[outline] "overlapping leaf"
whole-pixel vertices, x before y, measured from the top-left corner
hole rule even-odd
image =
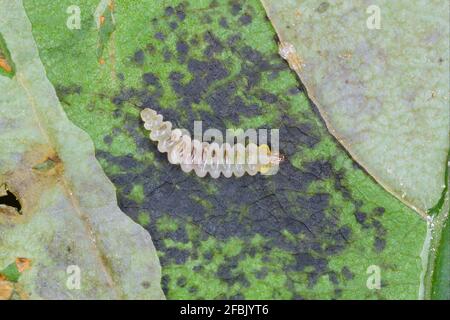
[[[277,31],[284,53],[308,90],[308,94],[317,105],[330,130],[362,166],[389,191],[423,215],[438,203],[445,187],[444,175],[447,165],[450,123],[449,104],[449,1],[444,1],[388,1],[353,1],[341,0],[329,1],[299,0],[275,1],[263,0],[269,16]]]
[[[70,122],[62,109],[53,87],[48,80],[32,35],[30,22],[20,1],[0,0],[0,33],[15,68],[14,77],[0,76],[0,197],[0,270],[5,271],[0,283],[0,295],[5,298],[12,296],[16,286],[20,286],[26,294],[17,297],[54,299],[133,298],[139,299],[164,297],[160,287],[160,266],[149,234],[123,214],[117,206],[114,187],[106,177],[95,157],[92,143],[88,135]],[[22,275],[23,263],[29,259],[34,263],[31,269]],[[26,257],[22,264],[10,264],[18,257]]]

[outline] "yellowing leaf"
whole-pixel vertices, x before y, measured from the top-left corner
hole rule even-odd
[[[376,180],[397,197],[423,215],[440,201],[444,187],[444,176],[449,148],[449,29],[449,2],[444,0],[432,1],[421,0],[413,2],[404,0],[389,1],[381,0],[367,2],[343,0],[327,1],[306,0],[288,1],[276,1],[262,0],[281,41],[281,52],[301,78],[311,98],[317,105],[330,131],[347,149],[350,153]]]

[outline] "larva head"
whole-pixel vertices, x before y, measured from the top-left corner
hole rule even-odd
[[[266,175],[272,175],[276,173],[278,171],[280,162],[284,161],[284,156],[283,156],[276,152],[272,152],[267,144],[264,144],[259,146],[259,160],[263,160],[259,170],[260,170],[261,174]]]

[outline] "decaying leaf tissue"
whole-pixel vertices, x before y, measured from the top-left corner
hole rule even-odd
[[[171,312],[178,315],[268,315],[275,300],[450,299],[450,263],[448,173],[450,136],[449,1],[416,0],[412,6],[409,1],[289,0],[172,0],[0,0],[0,300],[51,299],[98,299],[181,300]],[[225,309],[182,301],[183,300],[268,300],[261,303]]]

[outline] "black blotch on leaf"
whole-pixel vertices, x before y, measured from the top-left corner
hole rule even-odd
[[[174,22],[170,22],[169,25],[172,30],[174,30],[178,28],[178,23]]]
[[[183,40],[179,40],[176,44],[176,48],[178,55],[179,61],[180,63],[184,63],[188,54],[189,49],[189,45]]]
[[[104,143],[108,144],[108,145],[112,143],[112,137],[110,135],[106,135],[103,139]]]
[[[229,26],[226,18],[225,17],[221,17],[219,21],[219,25],[224,28],[227,29],[229,28]]]
[[[181,21],[184,21],[186,17],[186,15],[184,11],[180,9],[181,10],[177,10],[176,14],[178,19]]]
[[[170,16],[174,14],[175,11],[173,7],[169,6],[165,8],[165,14],[166,16]]]
[[[240,23],[245,26],[249,25],[252,21],[252,16],[248,14],[246,14],[242,15],[239,19]]]
[[[187,283],[187,281],[186,277],[182,276],[180,276],[177,280],[177,286],[180,287],[185,287]]]
[[[165,39],[165,37],[163,33],[161,32],[157,32],[157,34],[156,32],[154,36],[155,38],[156,39],[162,41],[166,40]]]
[[[139,65],[143,65],[145,57],[145,55],[144,51],[140,49],[141,50],[136,51],[133,57],[133,61],[137,64]]]
[[[188,260],[211,261],[221,249],[200,252],[201,241],[212,238],[222,242],[236,237],[247,243],[256,235],[264,239],[264,252],[275,248],[291,253],[295,261],[285,262],[285,271],[308,271],[308,285],[313,286],[322,275],[331,275],[333,283],[338,286],[340,277],[328,268],[328,258],[343,251],[352,237],[351,229],[341,225],[339,218],[340,212],[330,208],[330,195],[325,191],[307,194],[311,184],[330,180],[336,191],[356,207],[355,212],[364,212],[345,185],[345,171],[334,169],[331,158],[302,163],[302,168],[294,167],[289,158],[297,152],[315,147],[320,140],[319,131],[311,119],[314,115],[306,113],[298,117],[287,116],[285,93],[271,93],[259,85],[265,76],[291,71],[281,58],[261,52],[245,44],[239,33],[232,34],[224,41],[210,30],[186,37],[179,28],[174,33],[177,45],[163,49],[164,61],[171,60],[171,50],[181,57],[178,61],[187,72],[174,67],[165,80],[147,71],[142,76],[142,88],[123,88],[111,99],[117,106],[117,116],[123,119],[123,125],[119,130],[127,133],[134,139],[139,150],[154,155],[154,162],[136,160],[133,155],[115,156],[100,150],[96,153],[98,157],[121,168],[118,173],[107,173],[119,190],[118,199],[120,208],[135,220],[140,209],[147,211],[153,223],[146,227],[150,231],[156,248],[162,253],[161,260],[162,267],[173,264],[184,265]],[[192,131],[194,120],[203,120],[205,126],[226,130],[224,119],[238,124],[241,115],[254,116],[263,113],[267,105],[279,109],[280,149],[289,159],[283,162],[277,175],[266,177],[260,175],[226,179],[197,178],[193,173],[185,175],[179,167],[168,163],[166,154],[158,152],[156,145],[147,138],[137,112],[146,107],[154,108],[175,125]],[[239,261],[249,255],[254,256],[257,249],[245,247],[240,254],[227,260],[218,267],[217,276],[230,285],[237,283],[242,287],[248,286],[248,279],[238,271]],[[179,227],[172,231],[159,230],[156,226],[162,217],[176,221]],[[140,204],[129,197],[134,184],[143,184],[144,200]],[[179,243],[193,242],[193,250],[182,250],[166,246],[164,242],[168,237]],[[166,80],[170,86],[168,94],[173,95],[172,104],[162,106],[163,91],[160,84]],[[197,47],[201,43],[206,45],[202,55],[191,56],[189,45]],[[377,230],[378,237],[382,238],[383,228],[367,219],[368,226]],[[238,16],[243,6],[233,1],[230,9]],[[129,115],[123,107],[126,101],[138,111]],[[206,104],[212,111],[194,111],[197,104]],[[169,278],[165,275],[162,282],[164,292],[168,293]],[[293,95],[301,92],[302,88],[294,87],[286,91]],[[188,226],[198,231],[198,235],[188,237]],[[262,259],[265,264],[274,263],[268,255],[263,255]],[[264,279],[269,272],[263,269],[257,276]],[[229,20],[229,29],[242,22]],[[281,232],[288,232],[295,241],[282,236]],[[225,59],[219,54],[225,51],[232,57]],[[206,272],[200,264],[193,272]],[[351,272],[343,269],[342,273],[347,280]],[[238,71],[231,73],[231,65],[240,67]],[[189,280],[180,280],[182,285],[189,286]],[[190,286],[189,290],[196,292],[196,286]]]
[[[354,278],[354,275],[347,266],[344,266],[341,271],[342,274],[346,280],[350,280]]]
[[[379,252],[383,251],[386,245],[386,241],[383,239],[379,237],[376,237],[374,242],[374,246],[377,252]]]
[[[154,73],[148,72],[149,73],[144,73],[142,77],[145,84],[148,85],[156,86],[160,86],[160,82],[158,78]]]
[[[235,16],[239,14],[239,13],[242,9],[242,5],[238,2],[237,1],[233,1],[231,4],[231,14]]]

